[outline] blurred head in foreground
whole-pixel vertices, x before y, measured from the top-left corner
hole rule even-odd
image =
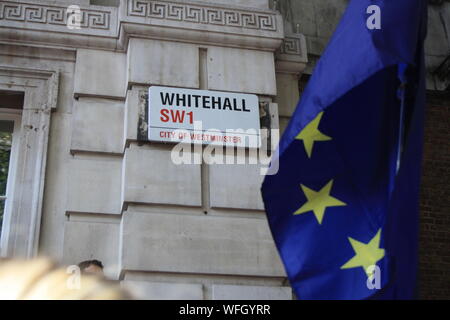
[[[92,274],[102,276],[104,275],[102,262],[98,260],[85,260],[87,261],[79,262],[78,266],[83,274]]]
[[[122,290],[119,285],[114,282],[105,280],[95,275],[81,273],[77,266],[68,267],[67,269],[58,267],[55,263],[47,259],[40,258],[33,260],[0,260],[0,300],[90,300],[109,300],[130,299],[128,293]]]

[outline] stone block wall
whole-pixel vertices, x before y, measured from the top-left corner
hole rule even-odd
[[[65,264],[75,264],[83,260],[98,259],[104,263],[106,276],[137,292],[139,298],[180,299],[292,299],[292,292],[286,281],[286,275],[273,242],[264,212],[259,190],[262,179],[258,165],[174,165],[170,156],[173,145],[139,141],[139,120],[143,106],[143,95],[153,85],[257,94],[261,101],[269,102],[277,119],[277,85],[295,84],[305,61],[299,54],[306,52],[300,35],[290,39],[297,49],[277,55],[285,37],[282,16],[269,8],[268,0],[150,1],[122,0],[109,7],[107,1],[76,0],[85,19],[78,30],[67,28],[65,18],[58,20],[46,13],[52,10],[63,15],[70,1],[43,1],[33,4],[16,0],[0,2],[0,64],[8,67],[53,70],[60,75],[57,105],[51,116],[46,173],[38,253],[55,258]],[[288,67],[276,69],[283,59],[289,60]],[[278,79],[289,72],[291,76]]]
[[[174,165],[170,156],[172,145],[137,142],[139,94],[152,85],[175,86],[186,88],[200,88],[200,82],[207,82],[207,89],[253,93],[268,97],[276,94],[275,70],[273,53],[255,50],[198,45],[166,41],[131,38],[126,53],[81,49],[77,51],[71,138],[66,211],[69,220],[65,223],[63,258],[65,263],[75,263],[79,260],[99,257],[106,263],[108,276],[122,280],[124,286],[136,290],[149,298],[157,297],[160,291],[165,298],[183,298],[210,299],[234,296],[237,284],[249,292],[241,297],[267,297],[292,298],[291,289],[284,288],[285,274],[273,242],[265,217],[259,190],[262,177],[256,166],[242,165]],[[207,79],[200,80],[200,48],[207,53]]]

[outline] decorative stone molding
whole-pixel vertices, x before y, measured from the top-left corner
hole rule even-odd
[[[44,5],[33,3],[14,2],[6,1],[0,3],[0,20],[19,21],[25,23],[34,23],[56,25],[67,26],[69,14],[67,11],[67,7],[46,4]],[[80,22],[80,28],[97,29],[110,29],[111,12],[105,11],[82,9],[80,9],[80,13],[81,17]]]
[[[2,256],[17,257],[25,257],[29,258],[35,256],[37,252],[41,220],[47,154],[48,138],[50,126],[51,110],[56,108],[57,103],[59,76],[57,72],[52,71],[29,69],[14,68],[0,65],[0,90],[24,92],[24,104],[23,108],[15,178],[11,210],[11,215],[5,218],[5,223],[2,234],[1,252]]]
[[[247,29],[253,29],[273,31],[277,31],[277,17],[275,13],[246,11],[228,8],[208,7],[187,3],[182,3],[163,1],[135,0],[128,0],[127,5],[127,15],[132,16],[154,18],[180,21],[196,23],[235,27]]]
[[[280,45],[284,35],[282,17],[278,12],[268,9],[250,8],[191,0],[187,2],[183,1],[122,0],[119,7],[80,6],[81,18],[79,29],[71,29],[66,26],[72,12],[68,11],[68,6],[61,2],[45,1],[34,3],[28,0],[8,0],[0,2],[0,40],[13,41],[21,43],[43,43],[60,45],[65,47],[90,48],[117,50],[126,50],[130,36],[175,41],[181,41],[205,44],[248,48],[275,51]]]
[[[298,55],[302,55],[301,40],[300,38],[292,37],[286,37],[283,41],[282,45],[280,48],[280,53],[283,54]]]
[[[79,28],[68,28],[67,25],[72,12],[68,10],[69,5],[40,2],[41,3],[9,0],[0,2],[0,26],[4,28],[10,27],[21,30],[30,30],[34,31],[38,30],[62,33],[104,36],[117,36],[117,8],[91,6],[87,7],[80,7],[80,13]],[[41,36],[50,36],[44,34]]]
[[[121,47],[125,46],[129,36],[151,38],[165,40],[185,41],[197,43],[259,49],[274,51],[279,47],[284,35],[284,29],[281,15],[277,12],[272,10],[246,8],[227,5],[218,5],[213,3],[193,1],[186,2],[142,0],[126,0],[126,4],[122,3],[119,15],[120,25]]]
[[[308,61],[306,47],[306,42],[305,38],[303,34],[290,34],[285,36],[282,44],[277,52],[276,57],[276,68],[278,72],[301,73],[304,69]]]

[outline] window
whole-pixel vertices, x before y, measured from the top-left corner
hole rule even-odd
[[[13,200],[14,180],[16,163],[17,147],[20,129],[20,113],[16,110],[0,109],[0,235],[2,239],[1,243],[3,243],[3,237],[7,237],[4,231],[6,231],[11,212],[10,207]]]

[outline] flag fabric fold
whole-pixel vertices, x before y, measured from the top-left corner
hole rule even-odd
[[[262,194],[270,228],[291,284],[299,299],[365,299],[369,298],[392,299],[414,298],[417,257],[418,196],[423,128],[424,94],[424,63],[423,44],[426,31],[426,0],[353,0],[348,6],[327,48],[319,61],[272,159],[272,168],[278,168],[278,172],[269,171],[262,185]],[[380,29],[367,28],[368,6],[378,6],[381,20]]]

